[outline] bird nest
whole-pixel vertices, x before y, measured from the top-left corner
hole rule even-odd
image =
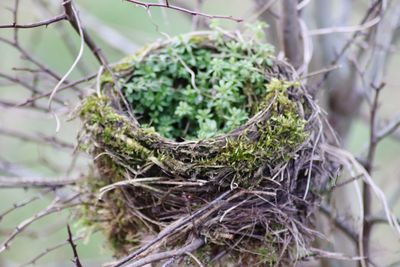
[[[326,141],[323,119],[318,107],[290,65],[274,57],[271,47],[237,33],[206,32],[189,34],[147,46],[132,57],[126,59],[99,75],[96,93],[87,97],[78,111],[83,123],[83,129],[79,137],[82,148],[92,154],[98,175],[87,179],[83,187],[88,196],[80,215],[85,224],[101,229],[105,232],[118,257],[126,256],[115,267],[134,259],[138,266],[155,260],[162,261],[170,258],[180,266],[194,264],[187,255],[206,264],[228,266],[229,262],[240,263],[244,266],[286,264],[305,256],[315,233],[312,229],[312,215],[322,189],[327,180],[334,175],[335,166],[325,155],[321,147]]]

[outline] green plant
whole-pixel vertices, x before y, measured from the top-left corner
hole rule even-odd
[[[124,95],[134,111],[134,115],[144,127],[153,127],[162,135],[169,138],[202,139],[229,132],[242,124],[257,111],[257,105],[261,102],[266,91],[267,80],[264,71],[270,67],[273,49],[270,45],[258,43],[254,40],[244,41],[232,40],[216,32],[212,46],[198,37],[181,37],[166,46],[162,46],[156,50],[140,59],[130,59],[128,65],[133,69],[132,74],[127,78],[121,78],[120,82]]]

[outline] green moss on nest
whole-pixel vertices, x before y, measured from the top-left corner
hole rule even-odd
[[[138,163],[142,163],[150,156],[151,152],[146,148],[139,144],[132,136],[132,132],[129,123],[125,117],[116,113],[116,111],[111,107],[107,98],[103,97],[99,97],[92,95],[85,100],[80,108],[79,115],[85,120],[86,124],[91,126],[90,132],[97,134],[102,142],[106,145],[113,148],[116,153],[122,154],[136,160]]]
[[[265,108],[269,108],[268,112],[270,113],[268,120],[258,124],[258,136],[256,140],[248,138],[245,131],[239,138],[233,139],[228,139],[226,145],[216,157],[217,158],[211,160],[214,164],[230,166],[237,174],[240,179],[240,185],[245,187],[252,186],[256,186],[257,182],[251,179],[256,171],[267,162],[271,165],[276,165],[289,160],[295,156],[296,149],[305,141],[308,135],[305,129],[306,121],[299,116],[295,102],[289,99],[286,90],[290,87],[296,86],[296,84],[274,79],[267,86],[268,90],[262,105]]]

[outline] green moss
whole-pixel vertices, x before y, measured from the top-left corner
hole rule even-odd
[[[216,157],[210,161],[214,164],[230,166],[237,174],[238,182],[241,186],[253,186],[257,184],[251,179],[260,166],[266,163],[270,165],[276,165],[289,160],[295,156],[296,149],[306,140],[308,134],[305,130],[306,121],[300,117],[295,103],[289,98],[287,89],[294,86],[296,84],[274,79],[267,85],[268,93],[265,97],[264,108],[269,107],[270,117],[265,121],[260,122],[257,126],[258,138],[250,140],[245,132],[237,139],[228,139],[226,145]]]
[[[230,166],[236,171],[242,173],[247,173],[249,174],[253,172],[257,166],[259,162],[259,155],[257,155],[257,145],[243,138],[236,140],[228,140],[226,145],[216,159],[216,163]]]
[[[259,265],[262,266],[275,266],[276,263],[278,259],[278,253],[274,247],[270,244],[262,246],[261,246],[255,250],[255,252],[257,255],[257,260],[259,261]]]
[[[84,121],[90,124],[100,123],[101,124],[112,123],[117,122],[123,120],[123,117],[115,112],[112,107],[108,104],[109,100],[105,97],[100,97],[93,95],[87,97],[81,105],[78,112],[79,116],[84,119]]]
[[[151,152],[136,141],[132,136],[134,133],[125,117],[116,113],[116,112],[109,104],[107,98],[91,95],[85,100],[80,109],[79,114],[88,127],[91,124],[90,131],[101,138],[98,138],[107,146],[114,149],[114,152],[132,158],[137,163],[142,163],[150,156]]]

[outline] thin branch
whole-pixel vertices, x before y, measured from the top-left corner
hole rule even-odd
[[[45,20],[39,22],[28,24],[16,24],[16,23],[5,25],[0,25],[0,30],[1,28],[28,29],[35,28],[39,27],[46,26],[46,27],[51,24],[57,22],[67,19],[67,16],[64,12],[63,14],[56,16],[56,17]]]
[[[65,240],[67,241],[64,241],[51,247],[46,248],[44,251],[37,255],[32,259],[25,263],[21,265],[20,266],[20,267],[24,267],[32,265],[35,265],[38,260],[43,257],[52,252],[69,244],[70,244],[69,240]],[[84,236],[82,235],[78,236],[77,236],[72,239],[74,242],[78,240],[83,239]]]
[[[3,135],[18,139],[35,143],[38,143],[46,145],[54,146],[59,148],[74,149],[74,145],[65,142],[56,138],[57,137],[39,136],[35,136],[27,134],[23,132],[16,131],[8,129],[0,128],[0,135]]]
[[[386,125],[376,134],[376,142],[379,142],[396,131],[400,126],[400,114],[399,114],[394,118]]]
[[[26,177],[10,177],[0,176],[0,188],[53,188],[62,187],[75,184],[82,179],[81,177],[75,178],[59,178],[45,179],[41,177],[40,178]]]
[[[160,261],[161,260],[181,256],[194,251],[201,247],[204,243],[204,240],[200,239],[194,239],[190,244],[179,249],[174,250],[170,251],[153,254],[150,255],[146,257],[136,261],[133,263],[127,266],[128,267],[139,267],[156,262]]]
[[[13,77],[9,75],[2,73],[0,73],[0,78],[2,78],[9,81],[14,83],[20,85],[30,91],[34,94],[41,94],[42,92],[37,90],[34,86],[17,77]],[[60,100],[62,99],[54,98],[54,101],[59,104],[64,105],[64,101]],[[0,38],[1,40],[1,36]]]
[[[363,224],[362,233],[362,245],[363,253],[370,261],[370,242],[372,227],[371,223],[365,218],[369,218],[371,216],[372,208],[372,196],[371,187],[366,181],[363,184],[363,196],[362,194],[364,220]],[[382,90],[385,85],[383,82],[379,87],[376,88],[374,100],[371,108],[370,125],[370,141],[368,153],[365,165],[365,170],[370,174],[371,174],[374,162],[377,146],[378,142],[376,136],[376,123],[378,108],[378,103],[380,91]],[[365,261],[365,266],[368,266],[366,262]]]
[[[375,18],[368,21],[363,24],[355,26],[351,26],[333,27],[319,29],[311,30],[309,31],[309,35],[312,36],[323,35],[337,33],[348,33],[360,31],[363,31],[372,27],[379,23],[381,20],[380,16]]]
[[[166,8],[178,11],[189,14],[193,16],[201,16],[212,19],[223,19],[232,20],[237,22],[241,22],[244,20],[240,18],[236,18],[232,16],[216,15],[212,15],[192,10],[187,9],[182,7],[176,6],[166,3],[148,3],[140,1],[132,0],[124,0],[126,1],[137,5],[142,6],[148,9],[152,7],[157,7]]]
[[[49,67],[45,65],[36,59],[26,50],[20,46],[17,42],[9,40],[0,36],[0,42],[2,42],[8,45],[13,47],[18,51],[20,52],[23,59],[27,60],[38,67],[39,68],[45,73],[52,77],[53,78],[58,81],[61,80],[61,76],[60,76]],[[66,79],[63,83],[69,83]]]
[[[26,206],[35,201],[40,199],[45,195],[50,192],[52,192],[52,189],[48,190],[46,190],[46,191],[35,196],[27,200],[23,201],[19,203],[15,203],[8,209],[4,211],[0,214],[0,221],[1,223],[2,219],[10,213],[18,209]]]
[[[337,65],[344,55],[354,42],[358,36],[362,34],[362,31],[357,31],[355,32],[354,32],[350,39],[345,43],[335,57],[331,62],[331,66]],[[377,18],[380,18],[380,12],[379,12],[382,8],[382,1],[375,1],[369,8],[362,20],[361,19],[360,25],[362,25],[366,23],[372,14],[378,13]],[[319,89],[329,76],[330,72],[327,72],[321,79],[317,84],[316,88]]]
[[[58,92],[60,92],[70,88],[89,81],[93,79],[97,76],[97,72],[96,74],[94,74],[87,76],[75,81],[60,87],[58,90]],[[15,106],[21,107],[25,106],[42,98],[50,96],[52,94],[53,90],[50,91],[45,93],[42,93],[35,95],[37,96],[32,97],[17,105]]]
[[[43,106],[39,106],[36,104],[34,102],[29,105],[25,105],[20,107],[17,106],[20,104],[7,101],[4,101],[0,100],[0,106],[4,108],[19,108],[32,109],[36,111],[45,112],[43,113],[48,113],[48,108]]]
[[[68,238],[67,240],[71,247],[73,252],[74,257],[73,261],[76,267],[83,267],[80,261],[78,253],[76,247],[76,243],[75,245],[71,230],[69,225],[67,223]]]
[[[81,27],[79,19],[76,14],[77,12],[72,5],[72,0],[64,0],[63,4],[65,11],[68,16],[68,20],[71,24],[75,31],[80,35],[82,34],[83,39],[86,44],[90,49],[95,56],[98,61],[104,68],[106,70],[111,74],[114,85],[116,87],[119,94],[124,104],[128,111],[131,120],[137,122],[134,116],[130,106],[123,95],[120,87],[117,81],[117,77],[109,66],[107,59],[100,49],[89,35],[85,29]]]
[[[60,199],[56,199],[44,209],[35,214],[31,217],[25,220],[18,225],[15,229],[12,234],[9,235],[6,239],[0,246],[0,253],[4,252],[5,250],[9,248],[12,242],[16,237],[33,223],[42,218],[54,213],[59,212],[65,209],[79,205],[80,204],[74,203],[67,204],[65,203],[71,202],[78,197],[79,197],[79,194],[76,195],[64,201],[60,201]]]

